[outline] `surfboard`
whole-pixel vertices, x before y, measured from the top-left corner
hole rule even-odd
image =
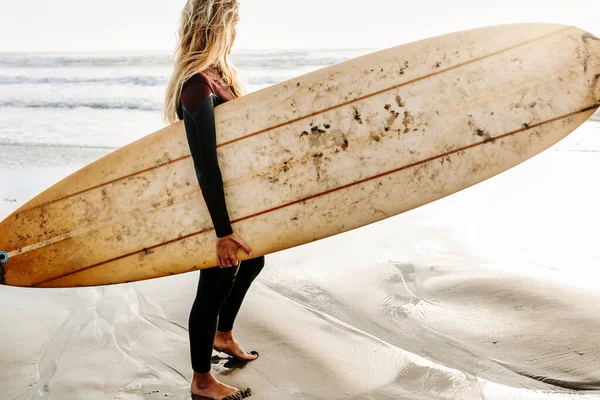
[[[475,29],[432,38],[372,53],[292,79],[225,103],[216,109],[218,157],[223,176],[226,200],[234,231],[247,241],[257,257],[348,231],[405,212],[476,184],[514,166],[555,144],[594,114],[600,103],[600,40],[577,27],[552,24],[513,24]],[[216,266],[216,236],[195,175],[183,124],[179,122],[130,144],[82,168],[29,201],[0,223],[0,246],[4,285],[33,287],[68,287],[116,284],[177,274]],[[240,249],[238,256],[241,261],[249,257]]]

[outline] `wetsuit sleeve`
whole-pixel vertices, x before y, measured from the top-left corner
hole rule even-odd
[[[216,98],[209,85],[203,82],[195,82],[188,85],[184,90],[181,97],[182,112],[188,141],[195,168],[197,178],[214,226],[217,237],[221,238],[233,233],[226,206],[222,177],[217,157],[216,135],[214,113]]]

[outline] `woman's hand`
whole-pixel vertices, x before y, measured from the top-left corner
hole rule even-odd
[[[230,234],[230,235],[217,239],[216,251],[218,263],[220,268],[236,266],[239,264],[236,256],[237,250],[241,247],[249,256],[253,255],[252,251],[245,241],[234,233]]]

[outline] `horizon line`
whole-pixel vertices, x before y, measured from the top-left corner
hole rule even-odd
[[[173,50],[165,49],[150,49],[146,50],[142,49],[114,50],[59,50],[0,50],[0,54],[17,54],[38,53],[36,54],[45,53],[45,54],[52,53],[88,53],[92,54],[97,53],[162,53],[174,52]],[[347,51],[370,50],[376,50],[381,49],[376,47],[337,48],[276,48],[245,48],[231,51],[233,55],[237,52],[262,51]]]

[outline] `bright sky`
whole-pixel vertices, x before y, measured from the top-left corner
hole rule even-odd
[[[241,20],[238,30],[237,49],[312,48],[385,48],[436,35],[487,25],[516,22],[556,22],[578,26],[600,36],[600,0],[420,0],[414,1],[392,0],[241,0]],[[0,51],[90,51],[123,50],[173,50],[179,15],[186,0],[0,0]]]

